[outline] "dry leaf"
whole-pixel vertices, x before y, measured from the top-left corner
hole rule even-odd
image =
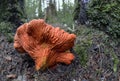
[[[7,78],[12,79],[16,78],[17,77],[16,74],[10,74],[6,76]]]
[[[12,57],[11,56],[7,56],[3,58],[7,59],[5,60],[11,61],[12,59]]]

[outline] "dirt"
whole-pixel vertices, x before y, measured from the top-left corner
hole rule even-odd
[[[72,63],[73,64],[67,65],[69,66],[62,64],[58,64],[58,66],[54,69],[49,69],[49,68],[44,71],[36,71],[34,67],[34,63],[33,61],[27,53],[25,54],[21,54],[16,51],[13,47],[13,43],[9,43],[4,35],[0,35],[0,81],[120,81],[120,64],[117,65],[118,68],[116,72],[113,69],[114,63],[113,58],[111,54],[105,54],[104,50],[105,48],[105,47],[99,47],[95,49],[90,49],[89,52],[88,56],[89,58],[86,66],[81,66],[80,63],[78,56],[79,55],[74,52],[76,51],[71,50],[71,52],[73,52],[75,54],[76,58]],[[118,47],[117,50],[120,50]],[[102,50],[97,50],[97,49],[101,49]],[[118,52],[117,54],[119,55]],[[96,44],[95,45],[96,47]]]

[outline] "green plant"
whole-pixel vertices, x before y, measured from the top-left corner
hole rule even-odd
[[[87,54],[86,56],[87,52],[86,54],[86,49],[83,47],[79,45],[77,45],[75,49],[76,53],[80,54],[79,55],[81,65],[86,65],[87,59]]]
[[[105,49],[105,54],[110,54],[112,56],[113,66],[112,68],[114,72],[117,72],[118,68],[118,63],[119,65],[120,61],[114,50],[114,49],[109,46],[111,48]]]
[[[117,72],[118,68],[119,60],[116,54],[112,53],[114,65],[113,66],[113,71],[116,72]]]

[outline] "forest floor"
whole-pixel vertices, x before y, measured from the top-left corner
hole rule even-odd
[[[21,54],[16,51],[13,47],[13,42],[11,42],[11,43],[7,41],[7,37],[3,35],[0,35],[0,81],[120,81],[120,62],[119,64],[120,56],[120,47],[119,45],[111,47],[110,48],[109,44],[112,44],[111,40],[107,41],[108,45],[105,42],[105,36],[104,34],[100,32],[96,32],[95,30],[91,30],[87,28],[82,27],[78,29],[80,30],[75,31],[77,32],[77,38],[76,43],[74,48],[72,48],[76,51],[71,51],[75,54],[76,58],[71,64],[67,66],[67,65],[58,64],[58,66],[54,69],[48,69],[44,71],[35,71],[34,64],[33,60],[27,55],[29,54]]]

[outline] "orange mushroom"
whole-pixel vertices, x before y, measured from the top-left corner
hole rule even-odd
[[[66,32],[58,27],[54,28],[54,27],[45,23],[43,19],[35,19],[27,23],[26,23],[22,25],[17,29],[14,39],[14,48],[18,50],[18,51],[23,53],[26,52],[28,53],[35,62],[35,64],[36,70],[43,69],[45,69],[47,67],[52,67],[60,63],[70,64],[72,60],[74,60],[75,57],[74,56],[69,50],[73,47],[75,39],[76,39],[76,35],[72,34],[70,34]]]

